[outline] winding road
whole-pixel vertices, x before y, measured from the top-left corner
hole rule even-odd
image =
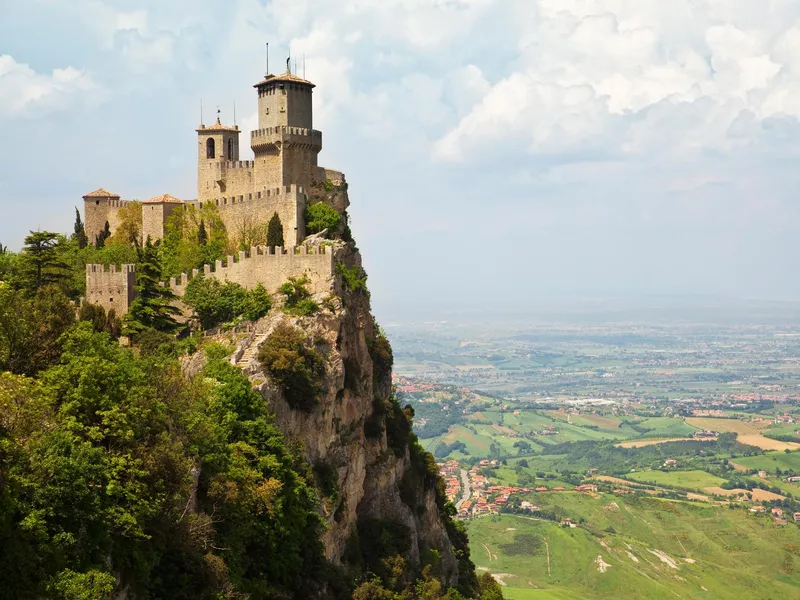
[[[461,499],[457,502],[456,507],[458,511],[464,502],[470,498],[471,494],[471,490],[467,470],[461,469],[462,491],[462,495]]]

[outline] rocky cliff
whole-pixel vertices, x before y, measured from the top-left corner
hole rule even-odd
[[[352,242],[333,242],[338,275],[331,281],[330,292],[315,296],[321,310],[306,316],[292,315],[291,311],[274,310],[257,324],[254,332],[238,346],[234,359],[275,412],[277,425],[291,443],[300,443],[305,460],[312,466],[322,501],[322,516],[328,524],[323,536],[325,555],[334,564],[360,572],[378,570],[380,555],[397,552],[404,557],[407,567],[404,577],[413,578],[423,564],[434,562],[437,575],[444,583],[468,588],[475,577],[464,539],[446,513],[443,494],[433,458],[419,447],[410,425],[410,409],[402,410],[394,397],[391,382],[392,348],[373,318],[359,253]],[[259,359],[259,349],[275,331],[288,328],[302,332],[316,353],[323,358],[324,376],[315,402],[301,409],[292,405]],[[384,549],[386,536],[392,540],[391,549]]]

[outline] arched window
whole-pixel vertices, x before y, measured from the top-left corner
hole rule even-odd
[[[208,138],[206,146],[207,152],[207,159],[211,159],[215,158],[215,142],[213,138]]]
[[[234,144],[233,146],[233,141],[232,139],[228,139],[228,154],[227,156],[228,160],[233,160],[233,154],[234,154],[233,150]]]

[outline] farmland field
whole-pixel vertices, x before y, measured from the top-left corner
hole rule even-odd
[[[800,574],[785,574],[784,565],[800,559],[792,554],[788,559],[784,546],[800,545],[800,528],[775,528],[768,517],[752,517],[746,511],[653,499],[606,496],[595,498],[572,494],[550,497],[565,513],[587,521],[587,528],[565,529],[555,523],[522,516],[505,515],[475,519],[467,522],[470,539],[481,541],[473,544],[472,557],[477,566],[501,574],[506,597],[521,600],[542,598],[631,600],[645,598],[669,598],[737,600],[797,597],[800,592]],[[541,503],[547,502],[543,495],[539,495]]]
[[[789,453],[781,452],[771,452],[763,455],[748,457],[742,457],[735,460],[736,464],[749,469],[761,469],[766,470],[769,474],[773,474],[777,467],[783,471],[790,470],[800,474],[800,452],[793,452]]]
[[[616,446],[624,448],[640,448],[652,445],[670,442],[675,442],[684,441],[690,438],[666,438],[662,439],[645,439],[628,441],[615,444]]]
[[[720,486],[726,480],[710,474],[703,471],[644,471],[631,474],[627,476],[634,481],[645,482],[652,482],[656,484],[693,489],[701,489]]]
[[[708,418],[687,418],[686,422],[694,428],[722,432],[728,432],[737,433],[741,435],[757,435],[765,426],[755,423],[750,423],[736,419]]]

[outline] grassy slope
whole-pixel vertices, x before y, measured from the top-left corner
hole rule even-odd
[[[613,598],[621,600],[645,598],[709,598],[733,600],[800,597],[800,573],[787,574],[784,570],[787,544],[800,545],[800,529],[794,526],[776,529],[767,518],[750,517],[745,511],[642,498],[620,498],[608,495],[598,498],[569,493],[557,495],[540,494],[531,499],[543,506],[559,506],[572,516],[585,518],[597,536],[584,529],[564,529],[553,523],[517,516],[486,517],[468,522],[475,563],[496,573],[510,573],[516,577],[505,577],[507,597],[520,600],[540,598]],[[678,564],[673,569],[651,552],[659,549]],[[597,555],[612,566],[604,573],[597,571]],[[548,577],[545,538],[549,544],[551,573]],[[611,527],[616,534],[602,534]],[[792,559],[800,568],[800,556]],[[546,588],[546,592],[530,589],[535,587]],[[687,563],[686,558],[696,560],[694,564]]]
[[[655,471],[643,471],[629,474],[626,477],[635,481],[646,482],[693,489],[701,489],[707,487],[711,487],[720,486],[725,480],[704,471],[695,470],[689,471],[671,471],[665,472],[657,470]]]
[[[752,469],[764,469],[773,475],[776,468],[783,470],[791,470],[800,473],[800,452],[793,452],[788,454],[784,452],[771,452],[760,456],[744,457],[733,459],[736,464]]]

